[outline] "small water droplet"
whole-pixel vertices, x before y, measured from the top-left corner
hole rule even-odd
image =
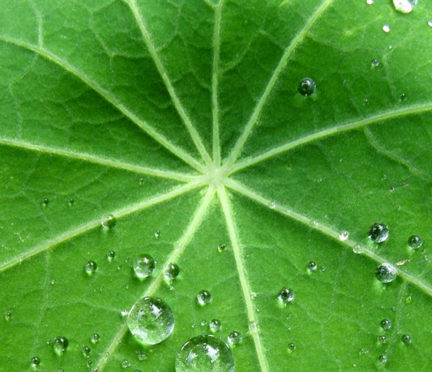
[[[89,362],[88,360],[86,364],[88,365],[86,366],[90,368],[92,366],[93,362],[89,360]]]
[[[374,242],[377,243],[381,243],[387,240],[389,236],[389,230],[387,226],[382,223],[375,223],[371,226],[368,237]]]
[[[220,330],[222,326],[220,321],[216,319],[212,319],[214,320],[210,321],[209,326],[210,330],[214,333]]]
[[[278,299],[283,303],[287,303],[291,302],[294,298],[294,292],[289,288],[284,288],[279,292]]]
[[[390,319],[383,319],[380,324],[381,324],[381,326],[383,330],[387,330],[391,328],[392,323]]]
[[[384,344],[388,341],[387,340],[386,336],[382,335],[378,335],[380,336],[377,336],[377,342],[380,344]]]
[[[49,203],[49,199],[48,198],[44,198],[42,202],[42,206],[45,207],[47,207]]]
[[[406,334],[405,333],[402,337],[402,342],[405,344],[410,344],[412,343],[412,339],[410,335]]]
[[[218,247],[218,250],[221,254],[226,248],[226,244],[220,244]]]
[[[206,326],[207,322],[206,320],[202,320],[200,323],[202,327]]]
[[[237,331],[233,331],[229,334],[228,338],[228,342],[232,345],[236,345],[239,344],[242,340],[242,335]]]
[[[373,59],[371,62],[371,66],[374,67],[380,66],[379,65],[379,61],[377,59]]]
[[[83,347],[81,351],[84,357],[89,357],[89,355],[91,350],[88,346],[84,346],[86,347]]]
[[[421,247],[423,243],[423,241],[421,237],[416,235],[409,237],[408,242],[409,247],[412,249],[417,249]]]
[[[367,105],[369,104],[369,99],[367,98],[366,97],[363,101],[364,104]]]
[[[130,313],[126,310],[122,310],[120,313],[122,317],[124,317],[128,315]]]
[[[403,101],[406,99],[406,94],[404,93],[403,92],[400,96],[400,100]]]
[[[374,2],[374,0],[366,0],[366,2],[368,5],[372,5]]]
[[[157,238],[159,238],[161,234],[160,231],[155,231],[154,233],[154,237]]]
[[[91,335],[90,340],[93,343],[97,343],[100,339],[100,335],[96,333],[95,333]]]
[[[349,236],[349,232],[345,230],[343,231],[339,234],[339,238],[341,241],[345,241],[347,240]]]
[[[369,353],[369,350],[362,348],[361,348],[359,352],[360,355],[365,355]]]
[[[222,372],[234,372],[234,358],[232,352],[224,341],[219,338],[212,335],[201,335],[193,338],[187,341],[181,348],[176,357],[175,368],[176,372],[211,372],[215,371]]]
[[[114,251],[110,251],[107,253],[107,257],[109,261],[112,261],[115,257],[116,255]]]
[[[145,297],[134,304],[128,316],[127,324],[130,331],[138,341],[144,344],[151,345],[157,344],[168,338],[172,332],[175,324],[174,320],[174,316],[170,307],[161,299],[153,297]]]
[[[92,275],[97,269],[97,264],[93,261],[88,261],[85,266],[85,270],[87,274]]]
[[[356,244],[353,248],[353,252],[356,254],[362,254],[363,252],[363,247],[362,247],[358,244]]]
[[[54,350],[59,354],[63,353],[67,348],[69,344],[68,340],[66,337],[62,337],[58,336],[60,337],[56,337],[53,344]]]
[[[101,221],[101,224],[103,228],[108,229],[114,228],[117,222],[117,219],[111,214],[107,214],[109,215],[104,216]]]
[[[428,22],[428,26],[431,27],[432,27],[432,20],[429,20]]]
[[[32,367],[36,367],[39,366],[40,362],[40,359],[38,357],[34,357],[31,359],[31,363]]]
[[[378,280],[383,283],[389,283],[393,281],[397,276],[397,270],[394,266],[389,263],[384,263],[380,265],[377,268],[375,275]]]
[[[271,201],[268,203],[268,207],[271,209],[275,209],[276,207],[276,203],[273,201]]]
[[[74,204],[74,199],[72,198],[68,200],[70,201],[68,202],[69,206],[73,206]]]
[[[412,295],[410,295],[405,299],[405,303],[407,304],[411,304],[413,300]]]
[[[417,3],[419,1],[415,0],[393,0],[393,3],[396,10],[402,13],[403,13],[407,14],[411,12]]]
[[[5,313],[5,320],[8,321],[11,319],[12,315],[12,313],[8,311],[8,312]]]
[[[146,354],[140,351],[137,351],[138,356],[138,360],[141,361],[145,360],[146,358]]]
[[[390,26],[388,24],[384,24],[386,25],[383,25],[382,29],[385,33],[389,33],[390,31]]]
[[[123,360],[121,364],[123,368],[129,368],[131,365],[131,363],[127,360]]]
[[[326,268],[325,266],[321,266],[321,272],[323,272],[327,269]]]
[[[288,346],[288,349],[290,352],[295,350],[296,349],[296,345],[294,343],[290,343]]]
[[[309,96],[315,92],[316,88],[316,84],[311,78],[307,77],[308,78],[303,78],[300,82],[298,88],[299,93],[303,95],[304,96]]]
[[[249,331],[252,332],[258,332],[258,326],[256,322],[253,321],[249,323]]]
[[[200,292],[199,292],[197,296],[198,303],[203,306],[209,303],[210,302],[212,297],[210,292],[204,290]]]
[[[174,280],[179,274],[180,270],[177,264],[173,263],[170,263],[166,268],[164,271],[164,278],[167,280]]]
[[[308,268],[310,271],[314,271],[316,270],[318,266],[314,261],[310,261],[308,264]]]
[[[133,267],[135,274],[138,278],[142,279],[146,278],[151,275],[155,267],[155,262],[153,258],[149,255],[145,254],[140,256],[134,261]]]
[[[319,224],[318,223],[317,221],[313,220],[312,221],[311,219],[310,224],[313,228],[317,228]]]
[[[144,180],[145,179],[141,178],[139,180],[139,185],[143,185],[144,184]]]
[[[379,362],[384,363],[382,364],[387,363],[388,359],[387,355],[385,354],[381,354],[378,358]]]

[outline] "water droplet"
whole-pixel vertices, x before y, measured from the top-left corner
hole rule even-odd
[[[372,5],[374,2],[374,0],[366,0],[366,2],[368,5]]]
[[[88,346],[84,346],[86,347],[83,347],[81,351],[84,357],[89,357],[89,355],[91,350]]]
[[[93,362],[89,360],[89,362],[88,360],[86,364],[88,365],[86,366],[90,368],[92,366]]]
[[[319,224],[318,223],[317,221],[313,220],[312,221],[311,219],[310,224],[313,228],[317,228]]]
[[[314,81],[310,78],[306,77],[308,78],[303,78],[300,82],[298,88],[299,93],[303,95],[304,96],[309,96],[314,93],[316,89],[316,85]]]
[[[234,358],[232,352],[224,341],[212,335],[201,335],[193,338],[187,341],[181,348],[176,357],[175,368],[176,372],[211,372],[215,371],[220,372],[234,372]]]
[[[109,261],[112,261],[115,257],[116,255],[114,251],[110,251],[107,253],[107,257]]]
[[[6,312],[5,315],[5,320],[8,321],[11,319],[12,315],[12,313],[10,312]]]
[[[128,316],[127,324],[130,331],[138,341],[144,344],[151,345],[160,343],[169,337],[174,328],[174,317],[171,308],[161,299],[153,297],[145,297],[135,303]]]
[[[343,231],[339,234],[339,238],[341,241],[345,241],[347,240],[349,236],[349,232],[345,230]]]
[[[377,243],[381,243],[387,240],[389,236],[389,230],[387,226],[382,223],[375,223],[371,226],[368,237],[374,242]]]
[[[428,26],[431,27],[432,27],[432,20],[429,20],[428,22]]]
[[[327,269],[326,268],[325,266],[321,266],[321,272],[323,272]]]
[[[239,344],[242,340],[242,335],[237,331],[233,331],[229,334],[228,338],[228,342],[232,345],[236,345]]]
[[[294,292],[289,288],[284,288],[279,292],[278,299],[283,303],[287,303],[291,302],[294,298]]]
[[[365,105],[369,104],[369,99],[367,98],[365,98],[363,102]]]
[[[131,365],[131,363],[127,360],[123,360],[121,364],[123,368],[129,368]]]
[[[107,214],[109,215],[104,216],[101,221],[102,227],[106,229],[110,229],[114,227],[116,225],[117,221],[117,219],[111,214]]]
[[[200,323],[203,328],[207,323],[207,321],[206,320],[202,320]]]
[[[390,26],[388,24],[384,24],[386,25],[383,25],[382,29],[384,32],[389,33],[390,31]]]
[[[95,333],[91,335],[90,339],[92,343],[97,343],[100,339],[100,335],[96,333]]]
[[[160,231],[155,231],[154,233],[154,237],[157,238],[159,238],[161,234]]]
[[[374,67],[380,66],[379,65],[379,61],[377,59],[373,59],[371,62],[371,66]]]
[[[55,338],[53,345],[55,351],[60,354],[64,352],[67,348],[69,344],[68,339],[65,337],[60,337],[60,336]]]
[[[205,290],[204,290],[200,292],[199,292],[197,296],[198,303],[203,306],[210,302],[211,300],[211,293]]]
[[[48,198],[44,198],[42,202],[42,206],[45,207],[47,207],[49,203],[49,199]]]
[[[85,266],[85,270],[87,274],[91,275],[95,272],[97,268],[97,264],[93,261],[89,261]]]
[[[213,319],[209,324],[209,326],[210,330],[214,333],[220,330],[222,326],[220,321],[216,319]]]
[[[353,247],[353,251],[355,254],[359,254],[363,253],[363,248],[358,244],[357,244]]]
[[[387,340],[386,336],[382,335],[378,335],[380,336],[377,336],[377,342],[380,344],[384,344],[388,341]]]
[[[391,328],[392,323],[390,319],[383,319],[380,324],[381,324],[381,326],[383,330],[387,330]]]
[[[405,299],[405,303],[407,304],[411,304],[413,300],[412,295],[410,295]]]
[[[417,3],[417,0],[393,0],[393,3],[396,10],[402,13],[403,13],[407,14],[411,12]]]
[[[417,249],[421,247],[423,243],[423,242],[422,238],[416,235],[409,237],[408,242],[409,247],[412,249]]]
[[[149,255],[145,254],[140,256],[134,261],[133,268],[135,273],[138,278],[142,279],[146,278],[151,275],[155,267],[155,262],[153,258]]]
[[[403,92],[400,96],[400,100],[403,101],[406,99],[406,94],[404,93]]]
[[[311,271],[315,271],[317,269],[317,265],[314,261],[310,261],[308,264],[308,269]]]
[[[138,351],[137,352],[138,356],[138,360],[142,361],[146,359],[146,354],[142,352]]]
[[[402,337],[402,342],[405,344],[410,344],[412,343],[412,339],[410,335],[406,334],[405,333]]]
[[[70,201],[68,202],[69,206],[73,206],[74,204],[74,199],[72,198],[68,200]]]
[[[258,326],[256,322],[252,321],[250,322],[249,323],[249,331],[252,332],[258,332]]]
[[[180,270],[177,264],[173,263],[169,263],[164,272],[164,278],[167,280],[174,280],[179,274]]]
[[[139,180],[139,185],[143,185],[144,184],[144,180],[145,179],[141,178]]]
[[[294,343],[290,343],[288,346],[288,350],[290,351],[294,351],[296,349],[296,345]]]
[[[31,360],[31,364],[34,368],[35,367],[39,366],[40,362],[40,359],[37,357],[33,357]]]
[[[397,270],[394,266],[389,263],[384,263],[380,265],[379,265],[376,271],[375,275],[378,280],[383,283],[389,283],[393,281],[397,276]]]
[[[220,244],[218,247],[218,250],[221,254],[226,248],[226,244]]]
[[[128,315],[130,313],[128,311],[124,310],[123,309],[120,313],[122,317],[124,317]]]
[[[268,203],[268,207],[271,209],[275,209],[276,207],[276,203],[273,201],[271,201]]]
[[[378,359],[379,361],[380,362],[384,364],[385,363],[387,363],[388,359],[387,355],[385,354],[381,354]]]

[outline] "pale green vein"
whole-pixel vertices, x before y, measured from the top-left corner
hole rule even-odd
[[[184,151],[172,143],[145,121],[138,117],[131,111],[111,93],[98,84],[97,82],[93,80],[85,73],[65,60],[56,55],[47,49],[18,40],[0,36],[0,41],[14,45],[33,52],[47,60],[56,64],[79,79],[103,98],[151,137],[160,144],[191,167],[201,172],[205,172],[205,167]]]
[[[275,148],[252,158],[247,158],[231,167],[230,174],[231,174],[281,154],[299,146],[314,142],[336,134],[361,128],[379,122],[396,119],[405,116],[419,114],[432,111],[432,106],[431,102],[426,104],[418,105],[396,109],[393,109],[386,112],[380,113],[364,119],[359,120],[346,124],[338,126],[334,126],[308,135]]]
[[[164,263],[164,268],[159,272],[157,276],[151,284],[145,291],[141,297],[150,296],[155,293],[163,282],[165,268],[171,263],[176,263],[184,251],[188,243],[192,238],[204,218],[210,204],[214,196],[215,192],[214,187],[209,187],[200,205],[195,212],[190,223],[187,228],[184,234],[176,244],[174,249]],[[128,330],[127,324],[123,323],[120,328],[116,333],[106,351],[102,355],[101,359],[96,364],[96,369],[101,372],[106,363],[126,335]]]
[[[16,265],[41,253],[54,248],[59,245],[91,230],[98,227],[101,227],[101,219],[93,220],[74,229],[63,233],[52,239],[30,249],[29,251],[19,254],[12,259],[6,262],[0,263],[0,273]],[[182,195],[199,187],[203,186],[203,182],[195,182],[176,188],[169,192],[124,208],[118,210],[110,211],[119,221],[123,217],[124,217],[142,210],[167,201]]]
[[[220,161],[221,157],[220,150],[220,139],[219,116],[219,109],[218,94],[220,73],[219,69],[220,57],[220,38],[221,16],[222,10],[223,0],[221,0],[215,10],[215,18],[213,42],[213,56],[212,79],[212,103],[213,125],[213,159],[215,166],[220,166]]]
[[[232,209],[224,186],[221,186],[217,189],[220,202],[222,207],[231,241],[239,279],[246,307],[249,324],[255,323],[258,327],[258,321],[255,315],[255,311],[252,299],[252,293],[248,279],[247,274],[246,266],[243,260],[243,254],[241,246],[234,221]],[[260,334],[259,332],[251,332],[254,343],[261,371],[264,372],[268,372],[269,370],[265,356],[265,351],[261,341]]]
[[[316,21],[333,1],[334,0],[325,0],[316,10],[306,22],[303,28],[291,42],[285,50],[279,63],[273,72],[273,73],[249,120],[247,123],[243,132],[234,146],[226,162],[226,166],[230,167],[233,165],[240,154],[246,142],[258,120],[262,110],[266,103],[268,98],[276,84],[277,81],[283,70],[284,70],[289,59],[295,50],[300,44]]]
[[[350,239],[343,241],[341,241],[339,237],[340,233],[321,223],[296,212],[288,208],[276,204],[272,209],[301,223],[311,227],[325,235],[330,237],[344,245],[351,250],[356,249],[361,249],[362,254],[379,263],[388,262],[385,258],[377,254],[366,247],[361,246],[356,242]],[[225,185],[259,204],[266,206],[268,208],[269,203],[273,202],[272,200],[265,198],[258,194],[250,190],[246,187],[232,180],[227,180]],[[398,276],[404,279],[417,287],[432,298],[432,288],[412,275],[407,273],[398,266]]]
[[[70,159],[79,160],[122,170],[134,172],[141,175],[145,175],[168,179],[183,182],[191,182],[195,180],[196,176],[150,168],[139,166],[105,158],[85,153],[80,153],[70,150],[66,150],[52,147],[37,145],[25,141],[14,139],[0,138],[0,145],[4,145],[17,148],[43,153],[60,155]]]
[[[184,123],[196,147],[207,166],[211,164],[211,159],[205,148],[200,136],[194,127],[179,98],[173,86],[166,70],[151,40],[151,37],[148,31],[143,17],[138,7],[136,0],[124,0],[129,6],[134,16],[139,27],[145,44],[167,89],[170,96],[177,111]]]

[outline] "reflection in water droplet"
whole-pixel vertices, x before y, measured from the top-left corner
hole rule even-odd
[[[81,351],[84,357],[89,357],[89,355],[91,350],[88,346],[84,346],[86,347],[83,347]]]
[[[386,25],[383,25],[382,29],[384,32],[389,33],[390,31],[390,26],[388,24],[384,24]]]
[[[169,337],[174,328],[174,316],[169,306],[161,299],[153,297],[144,297],[144,298],[136,302],[129,313],[127,322],[129,330],[140,343],[151,345],[160,343]]]
[[[397,276],[397,270],[394,266],[389,263],[384,263],[380,265],[379,265],[376,271],[375,275],[378,280],[383,283],[389,283],[393,281]]]
[[[166,268],[164,271],[164,278],[167,280],[174,280],[178,276],[180,271],[178,265],[174,263],[170,263]]]
[[[214,319],[210,321],[209,326],[210,330],[214,333],[220,330],[222,326],[220,321],[216,319]]]
[[[363,253],[363,248],[358,244],[357,244],[353,247],[353,251],[355,254],[359,254]]]
[[[284,288],[279,292],[278,299],[283,303],[287,303],[291,302],[294,298],[294,292],[289,288]]]
[[[298,88],[299,93],[303,95],[304,96],[309,96],[314,93],[316,89],[316,85],[314,81],[311,78],[307,77],[308,78],[303,78],[300,82]]]
[[[207,304],[211,301],[211,293],[205,290],[204,290],[200,292],[199,292],[197,296],[198,303],[203,306]]]
[[[390,319],[383,319],[381,322],[381,326],[383,330],[387,330],[391,328],[392,323]]]
[[[385,354],[381,354],[378,359],[379,361],[379,362],[383,363],[387,363],[388,359],[387,355]]]
[[[85,270],[87,274],[91,275],[95,272],[97,268],[97,264],[93,261],[89,261],[85,266]]]
[[[40,362],[40,359],[37,357],[33,357],[31,360],[31,364],[34,368],[35,367],[39,366]]]
[[[416,235],[409,237],[408,242],[409,247],[413,249],[417,249],[421,247],[423,243],[422,238]]]
[[[101,223],[102,227],[106,229],[110,229],[114,227],[116,225],[117,221],[115,217],[111,214],[108,214],[102,218]]]
[[[393,3],[396,10],[402,13],[403,13],[407,14],[411,12],[417,3],[419,1],[415,0],[393,0]]]
[[[402,342],[405,344],[410,344],[412,343],[412,339],[410,335],[406,334],[405,333],[402,337]]]
[[[67,338],[65,337],[56,337],[53,344],[54,349],[56,352],[61,354],[62,353],[67,349],[69,343]]]
[[[387,226],[382,223],[375,223],[371,226],[368,237],[374,242],[377,243],[381,243],[387,240],[389,236],[389,230]]]
[[[339,234],[339,238],[342,242],[343,241],[347,240],[349,236],[349,232],[345,230],[343,231]]]
[[[377,59],[373,59],[375,60],[372,60],[371,65],[372,67],[376,67],[379,66],[379,61]]]
[[[181,348],[176,357],[175,368],[176,372],[234,372],[234,358],[232,353],[227,344],[220,339],[212,335],[201,335],[193,338],[187,341]]]
[[[237,331],[233,331],[229,334],[228,338],[228,342],[232,345],[236,345],[242,341],[242,337],[240,333]]]
[[[155,261],[150,255],[146,254],[140,256],[134,261],[133,268],[135,273],[138,278],[142,279],[146,278],[151,275],[155,267]]]
[[[308,264],[308,269],[312,271],[315,271],[317,269],[317,265],[314,261],[310,261]]]
[[[95,333],[91,335],[90,339],[92,343],[97,343],[100,339],[100,335],[96,333]]]

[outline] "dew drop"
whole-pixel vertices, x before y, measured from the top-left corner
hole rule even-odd
[[[144,297],[134,304],[128,316],[127,324],[130,331],[138,341],[144,344],[151,345],[157,344],[168,338],[174,329],[174,317],[171,308],[161,299],[153,297]]]
[[[138,352],[138,360],[141,361],[145,360],[146,358],[146,354],[142,352]]]
[[[380,324],[381,324],[381,326],[383,330],[387,330],[391,328],[392,323],[390,319],[383,319]]]
[[[8,321],[11,319],[12,315],[12,313],[8,311],[9,312],[6,312],[4,316],[5,316],[5,320]]]
[[[356,254],[362,254],[363,252],[363,248],[358,244],[356,244],[353,248],[353,252]]]
[[[411,12],[417,3],[419,1],[415,0],[393,0],[393,3],[396,10],[402,13],[403,13],[407,14]]]
[[[203,328],[207,323],[207,321],[206,320],[202,320],[200,323]]]
[[[155,261],[150,255],[146,254],[139,256],[134,262],[133,267],[135,274],[138,278],[142,279],[146,278],[151,275],[155,267]]]
[[[91,335],[90,339],[92,343],[97,343],[100,339],[100,335],[96,333],[95,333]]]
[[[234,372],[234,358],[232,352],[224,341],[219,338],[212,335],[201,335],[188,340],[181,348],[176,357],[175,368],[176,372]]]
[[[349,232],[345,230],[343,231],[339,234],[339,238],[341,241],[345,241],[347,240],[349,236]]]
[[[197,296],[198,303],[203,306],[207,304],[211,301],[211,293],[205,290],[204,290],[200,292],[199,292]]]
[[[428,26],[431,27],[432,27],[432,20],[429,20],[428,22]]]
[[[386,25],[383,25],[382,29],[385,33],[389,33],[390,31],[390,26],[388,24],[384,24]]]
[[[284,288],[279,292],[278,299],[283,303],[287,303],[291,302],[294,298],[294,292],[289,288]]]
[[[90,261],[86,263],[85,268],[86,273],[90,275],[94,274],[94,273],[97,269],[97,265],[94,261]]]
[[[144,184],[144,180],[145,179],[141,178],[139,180],[139,185],[143,185]]]
[[[67,348],[69,344],[68,339],[65,337],[60,337],[60,336],[55,338],[53,345],[55,352],[59,354],[63,353]]]
[[[316,262],[312,261],[311,260],[308,264],[308,269],[311,271],[315,271],[317,269],[317,265]]]
[[[220,244],[218,247],[218,250],[221,254],[226,248],[226,244]]]
[[[369,104],[369,99],[367,98],[366,97],[363,101],[364,104],[367,105]]]
[[[233,331],[229,334],[228,338],[228,342],[232,345],[236,345],[239,344],[242,340],[242,335],[237,331]]]
[[[380,336],[377,336],[377,342],[380,344],[384,344],[388,341],[387,340],[386,336],[382,335],[378,335]]]
[[[406,334],[405,333],[402,337],[402,342],[405,344],[410,344],[412,343],[412,339],[410,335]]]
[[[412,249],[417,249],[421,247],[423,243],[423,241],[421,237],[416,235],[409,237],[408,242],[409,247]]]
[[[218,331],[220,331],[221,327],[222,327],[221,323],[218,319],[214,319],[210,321],[209,326],[210,330],[214,333]]]
[[[47,207],[49,203],[49,199],[48,198],[44,198],[42,202],[42,206],[45,207]]]
[[[40,365],[40,358],[36,357],[33,357],[31,360],[31,365],[34,367],[36,367]]]
[[[294,343],[290,343],[288,346],[288,350],[290,351],[294,351],[296,349],[296,345]]]
[[[387,240],[389,236],[389,230],[387,226],[382,223],[375,223],[371,226],[368,237],[374,242],[377,243],[381,243]]]
[[[159,238],[161,234],[160,231],[155,231],[154,233],[154,237],[157,238]]]
[[[249,331],[252,332],[258,332],[258,326],[256,322],[253,321],[249,323]]]
[[[316,89],[316,85],[314,81],[311,78],[307,77],[308,78],[303,78],[300,82],[298,88],[299,93],[304,96],[309,96],[314,93]]]
[[[399,98],[400,98],[400,101],[404,101],[406,98],[406,94],[404,93],[402,93]]]
[[[123,368],[129,368],[131,365],[131,363],[127,360],[123,360],[121,364]]]
[[[271,209],[275,209],[276,207],[276,203],[273,201],[271,201],[268,203],[268,207]]]
[[[179,274],[180,270],[177,264],[173,263],[171,263],[165,268],[164,273],[164,278],[167,280],[174,280]]]
[[[112,261],[115,257],[116,255],[114,251],[110,251],[107,253],[107,257],[109,261]]]
[[[378,359],[379,361],[380,362],[384,364],[387,363],[388,359],[387,355],[385,354],[381,354]]]
[[[379,61],[377,59],[373,59],[371,62],[371,66],[374,67],[380,66],[379,65]]]
[[[366,2],[368,5],[372,5],[374,2],[374,0],[366,0]]]
[[[109,215],[104,216],[101,221],[102,227],[106,229],[113,229],[117,222],[117,219],[111,214],[107,214]]]
[[[397,276],[397,270],[394,266],[389,263],[384,263],[380,265],[377,268],[375,275],[378,280],[383,283],[389,283],[393,281]]]
[[[69,206],[73,206],[74,204],[74,199],[72,198],[68,200],[70,201],[68,202]]]
[[[411,304],[413,300],[412,295],[410,295],[405,299],[405,303],[407,304]]]
[[[84,346],[86,347],[83,347],[81,351],[84,357],[89,357],[89,355],[91,350],[88,346]]]

